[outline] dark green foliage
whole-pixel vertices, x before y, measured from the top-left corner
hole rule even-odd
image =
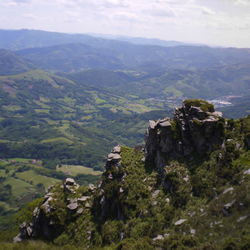
[[[29,70],[33,67],[31,64],[24,60],[16,54],[13,52],[6,50],[0,49],[0,75],[11,75],[20,73],[25,72]]]
[[[192,188],[189,178],[190,174],[186,167],[180,165],[180,163],[175,162],[171,162],[166,168],[165,166],[164,187],[166,188],[166,192],[169,193],[172,199],[172,202],[175,207],[184,207],[189,199],[190,199],[190,195]]]
[[[168,250],[172,250],[177,249],[175,250],[195,249],[193,248],[197,246],[197,240],[194,236],[188,235],[183,235],[175,234],[173,235],[172,235],[163,241],[162,244],[163,249]]]
[[[39,198],[27,204],[15,215],[17,224],[20,224],[24,222],[29,222],[32,217],[34,209],[40,205],[43,199],[41,198]]]
[[[102,230],[103,244],[108,245],[115,243],[118,243],[121,239],[121,233],[122,233],[124,229],[123,228],[124,226],[122,221],[118,221],[112,220],[114,221],[106,221],[102,227]]]
[[[199,99],[188,99],[184,101],[185,106],[189,108],[192,106],[199,107],[205,112],[213,112],[215,111],[214,108],[213,104],[210,103],[206,101]]]
[[[10,199],[12,191],[11,190],[11,185],[7,184],[8,185],[3,185],[0,181],[0,201],[8,201]],[[1,215],[1,211],[0,213]]]
[[[154,117],[158,118],[162,111],[158,111],[146,112],[154,109],[165,108],[161,105],[152,103],[145,105],[143,100],[139,99],[128,99],[110,93],[105,90],[95,89],[81,83],[75,83],[62,77],[39,70],[34,70],[22,74],[3,77],[0,80],[0,109],[1,113],[0,126],[0,157],[5,158],[20,157],[24,158],[43,159],[46,167],[53,169],[58,163],[73,164],[80,164],[101,169],[104,163],[104,157],[112,146],[119,143],[121,144],[134,145],[142,142],[142,136],[148,119]]]
[[[120,167],[111,167],[104,174],[101,195],[105,194],[106,201],[112,205],[105,211],[107,217],[99,218],[103,208],[99,207],[100,198],[98,188],[93,197],[96,201],[91,210],[86,209],[80,217],[67,212],[65,205],[67,198],[90,194],[85,187],[80,188],[74,196],[63,194],[59,185],[53,190],[55,200],[53,205],[57,207],[54,216],[59,224],[63,227],[62,234],[54,240],[54,244],[61,245],[70,244],[86,247],[90,244],[93,249],[105,248],[109,249],[154,249],[158,248],[167,249],[249,249],[249,222],[248,213],[250,204],[249,189],[249,176],[243,173],[250,167],[249,151],[235,147],[234,141],[227,141],[222,149],[212,152],[207,159],[195,167],[194,162],[169,161],[162,176],[153,169],[148,170],[143,160],[143,152],[137,149],[122,147],[121,153],[122,162]],[[242,143],[241,132],[237,131],[244,120],[237,122],[229,122],[226,135],[233,131],[234,135],[239,135],[232,139]],[[185,220],[180,225],[176,224],[180,219]],[[113,179],[107,178],[112,173]]]
[[[124,240],[118,245],[116,249],[119,250],[145,250],[145,249],[149,250],[153,250],[155,248],[151,245],[150,244],[150,239],[145,237],[137,240],[133,239],[128,239]]]

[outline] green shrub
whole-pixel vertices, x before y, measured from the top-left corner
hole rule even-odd
[[[29,203],[16,214],[16,220],[18,224],[20,224],[24,222],[30,222],[32,218],[34,209],[40,205],[43,200],[43,198],[39,198]]]
[[[114,243],[119,242],[121,238],[121,234],[123,230],[123,222],[121,221],[117,221],[113,220],[115,221],[106,221],[102,228],[102,230],[103,240],[104,244],[110,244]]]
[[[209,102],[199,99],[188,99],[184,101],[184,105],[189,108],[192,106],[199,107],[205,112],[213,112],[215,111],[214,106],[214,105],[209,103]]]
[[[120,250],[153,250],[154,248],[154,247],[150,245],[150,239],[148,238],[140,238],[136,240],[134,239],[129,238],[124,240],[118,245],[117,249]]]

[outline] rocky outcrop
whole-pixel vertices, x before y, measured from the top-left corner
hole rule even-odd
[[[146,160],[151,162],[159,168],[163,167],[166,163],[168,159],[183,157],[191,157],[195,154],[202,155],[210,153],[216,146],[221,145],[223,141],[224,125],[224,120],[221,112],[215,112],[212,108],[208,111],[202,106],[206,105],[211,107],[209,103],[202,101],[201,105],[196,99],[193,103],[191,99],[189,102],[185,102],[182,107],[176,109],[174,115],[174,119],[167,118],[156,121],[149,121],[149,126],[146,133],[145,140],[146,144],[145,146]]]
[[[173,119],[167,118],[155,121],[150,121],[146,136],[146,143],[145,148],[138,146],[134,148],[115,146],[108,155],[105,166],[105,170],[98,185],[91,184],[87,187],[81,187],[71,178],[50,188],[42,200],[34,210],[32,218],[21,224],[19,235],[15,237],[14,241],[19,242],[25,239],[36,238],[51,241],[60,246],[73,244],[83,249],[98,249],[102,247],[117,247],[117,249],[164,249],[168,246],[182,246],[186,249],[197,247],[189,245],[204,238],[204,242],[198,243],[197,250],[207,245],[207,237],[218,231],[223,238],[228,235],[228,228],[233,225],[236,232],[246,228],[249,218],[249,201],[248,197],[250,169],[246,160],[248,153],[239,158],[241,151],[245,152],[247,130],[242,121],[231,122],[227,120],[225,124],[222,114],[213,110],[213,106],[204,101],[194,100],[189,100],[176,110]],[[238,249],[249,249],[243,246]]]
[[[98,195],[95,201],[96,215],[99,220],[102,221],[112,216],[113,217],[119,219],[123,219],[122,207],[119,201],[119,195],[125,191],[117,186],[116,187],[116,183],[122,183],[126,176],[126,172],[124,170],[121,165],[121,147],[118,145],[113,148],[110,154],[108,155],[105,167],[106,171],[103,174],[102,179],[98,187],[100,188]],[[106,192],[107,188],[112,190],[112,195]]]
[[[96,187],[90,184],[87,190],[87,194],[77,193],[79,186],[72,178],[67,178],[62,185],[58,186],[51,186],[48,190],[39,206],[35,208],[33,212],[33,216],[30,223],[25,222],[20,225],[20,229],[19,234],[12,240],[15,242],[20,242],[27,239],[34,238],[40,238],[48,240],[52,240],[61,234],[64,228],[64,224],[68,216],[74,215],[76,217],[82,214],[86,209],[90,209],[92,206],[92,201],[91,194],[95,191]]]
[[[75,180],[71,178],[67,178],[64,183],[63,186],[64,186],[64,190],[69,193],[74,193],[72,194],[76,193],[76,191],[79,187],[79,185],[74,181]]]
[[[56,208],[52,205],[54,198],[52,197],[53,193],[47,193],[44,198],[43,202],[40,206],[35,208],[33,212],[33,216],[31,222],[27,223],[28,222],[23,222],[19,227],[20,229],[19,234],[12,240],[15,242],[20,242],[27,239],[34,238],[44,238],[48,240],[51,240],[56,237],[61,233],[62,227],[63,226],[57,225],[57,224],[53,217],[54,216],[50,216]]]

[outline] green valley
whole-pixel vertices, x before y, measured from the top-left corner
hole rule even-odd
[[[129,249],[209,249],[214,250],[249,249],[249,190],[250,86],[250,50],[246,48],[222,48],[149,39],[131,38],[108,39],[87,35],[25,30],[14,31],[0,29],[0,242],[5,249]],[[29,240],[21,243],[10,243],[15,235],[15,242]],[[18,223],[21,227],[18,235]]]

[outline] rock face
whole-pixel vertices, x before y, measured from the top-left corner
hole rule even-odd
[[[121,205],[118,198],[119,194],[125,191],[122,189],[113,189],[114,194],[112,197],[105,194],[104,190],[105,190],[107,186],[113,185],[112,183],[120,182],[121,183],[126,176],[126,174],[121,166],[121,148],[119,145],[114,147],[109,155],[108,155],[105,167],[106,171],[103,174],[101,183],[99,185],[100,189],[98,197],[95,202],[97,203],[95,205],[97,213],[97,217],[102,221],[109,217],[112,213],[112,216],[119,219],[123,219],[123,215]]]
[[[163,167],[168,159],[182,157],[191,157],[193,154],[204,155],[211,152],[215,147],[222,144],[224,132],[224,120],[221,112],[215,112],[212,105],[204,101],[194,100],[195,101],[189,100],[188,102],[184,103],[182,107],[176,109],[174,115],[174,119],[167,118],[156,121],[149,121],[149,126],[147,130],[145,138],[146,146],[145,145],[146,160],[154,163],[159,168]],[[208,106],[210,109],[206,110],[204,107]]]
[[[75,180],[71,178],[67,178],[64,183],[64,190],[67,192],[72,193],[76,193],[76,191],[79,187],[79,185],[74,181]]]
[[[34,238],[40,238],[48,240],[52,240],[61,234],[64,228],[63,222],[69,214],[70,215],[74,214],[79,215],[83,213],[84,209],[91,207],[92,203],[90,200],[91,196],[79,194],[82,196],[77,197],[76,193],[79,187],[79,185],[71,178],[67,178],[60,187],[60,190],[55,190],[53,186],[49,188],[48,192],[45,195],[40,205],[34,209],[32,218],[31,222],[27,223],[25,222],[20,225],[20,233],[12,240],[15,242],[20,242],[27,239]],[[95,189],[94,185],[90,185],[87,192],[91,194]],[[63,197],[61,201],[57,196],[58,191],[65,195]],[[61,209],[62,215],[58,214]],[[57,208],[61,205],[60,209]]]
[[[12,240],[15,242],[20,242],[27,239],[33,238],[37,238],[37,237],[46,239],[51,240],[56,237],[61,233],[62,228],[61,226],[56,224],[52,217],[50,216],[56,208],[55,209],[52,205],[53,200],[52,193],[47,193],[45,196],[43,201],[40,207],[36,207],[33,212],[33,217],[31,222],[29,223],[24,222],[19,226],[20,230],[20,233]]]

